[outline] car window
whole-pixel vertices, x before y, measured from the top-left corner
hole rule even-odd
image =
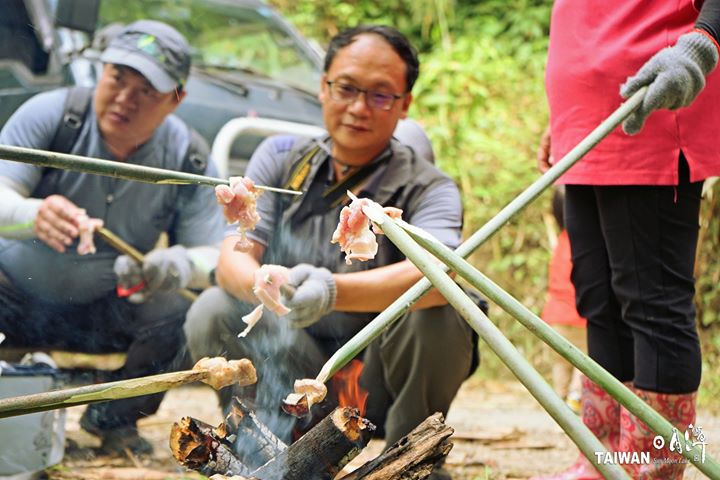
[[[141,18],[155,19],[171,24],[184,34],[193,48],[193,65],[204,68],[247,70],[271,77],[281,81],[312,92],[317,90],[321,73],[319,57],[315,56],[306,41],[287,28],[270,8],[254,1],[247,2],[231,2],[220,0],[124,0],[120,2],[102,2],[100,13],[100,24],[105,25],[116,22],[128,23]]]

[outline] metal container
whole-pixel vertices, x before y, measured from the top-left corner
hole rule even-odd
[[[33,478],[34,474],[61,461],[64,453],[65,431],[65,409],[0,419],[0,478],[17,480]],[[45,354],[37,353],[27,356],[21,364],[14,364],[0,361],[0,398],[19,396],[47,391],[56,387],[57,370],[53,361]]]

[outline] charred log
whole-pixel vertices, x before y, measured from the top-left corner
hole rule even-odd
[[[424,421],[412,431],[375,459],[365,464],[353,472],[345,476],[340,480],[417,480],[426,478],[433,470],[434,466],[442,462],[452,448],[452,443],[447,439],[453,434],[453,429],[445,424],[441,413],[436,413]]]
[[[241,462],[233,453],[232,443],[227,439],[223,428],[215,428],[201,421],[185,416],[180,423],[175,423],[172,428],[170,438],[170,448],[176,460],[182,465],[190,469],[195,470],[207,476],[215,474],[249,476],[250,469]]]
[[[345,407],[336,409],[286,450],[250,475],[263,480],[330,480],[367,445],[375,428],[370,422],[360,416],[356,409]]]
[[[287,445],[274,435],[268,427],[262,423],[250,409],[235,396],[230,406],[230,412],[227,416],[224,423],[217,430],[224,429],[224,437],[235,446],[235,450],[245,465],[253,469],[260,467],[287,449]]]

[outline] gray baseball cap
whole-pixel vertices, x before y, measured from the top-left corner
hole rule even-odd
[[[166,93],[184,85],[189,74],[191,61],[190,48],[185,38],[174,28],[164,23],[150,20],[139,20],[125,27],[118,35],[113,38],[100,57],[102,62],[127,66],[136,70],[144,76],[158,91]]]

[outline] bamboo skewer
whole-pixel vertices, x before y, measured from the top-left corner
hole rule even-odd
[[[644,422],[654,431],[663,436],[669,445],[673,434],[674,426],[639,398],[621,382],[606,371],[602,367],[559,334],[522,304],[456,253],[425,231],[400,220],[394,222],[404,230],[422,247],[434,255],[485,295],[514,317],[540,339],[551,347],[593,381]],[[711,478],[720,478],[720,464],[710,456],[703,456],[699,447],[693,445],[691,449],[681,448],[683,455]],[[384,222],[383,231],[389,222]]]
[[[100,227],[94,231],[107,243],[118,251],[129,256],[132,259],[141,264],[144,262],[145,256],[139,251],[108,229],[104,227]],[[178,293],[189,301],[194,302],[198,297],[198,295],[191,291],[183,287]]]
[[[598,464],[595,452],[607,452],[607,448],[597,439],[577,415],[569,409],[565,403],[502,333],[435,261],[429,253],[414,241],[408,234],[383,212],[378,203],[363,207],[363,211],[384,233],[422,272],[488,345],[570,437],[588,459],[592,462],[605,478],[630,480],[627,474],[618,464]]]
[[[206,358],[197,361],[192,370],[185,370],[72,388],[45,392],[22,396],[0,399],[0,418],[4,418],[91,403],[142,396],[161,392],[190,383],[201,381],[217,390],[235,384],[242,386],[251,385],[257,381],[257,373],[251,361],[247,359],[233,360],[229,361],[222,357]]]
[[[163,392],[179,386],[209,378],[210,372],[206,370],[187,370],[112,382],[103,383],[9,398],[0,399],[0,418],[4,418],[62,408],[104,401],[121,399]]]
[[[0,145],[0,159],[36,165],[99,175],[148,183],[170,185],[201,185],[206,186],[229,185],[229,180],[189,173],[95,158],[6,145]],[[256,189],[291,195],[302,195],[302,192],[261,185],[255,185]]]
[[[510,220],[543,192],[612,131],[640,105],[648,88],[643,87],[625,102],[566,155],[522,192],[460,246],[456,251],[461,257],[467,257]],[[355,357],[372,341],[403,314],[423,295],[433,286],[427,278],[423,278],[411,287],[387,308],[378,315],[335,353],[324,365],[316,378],[323,383]]]

